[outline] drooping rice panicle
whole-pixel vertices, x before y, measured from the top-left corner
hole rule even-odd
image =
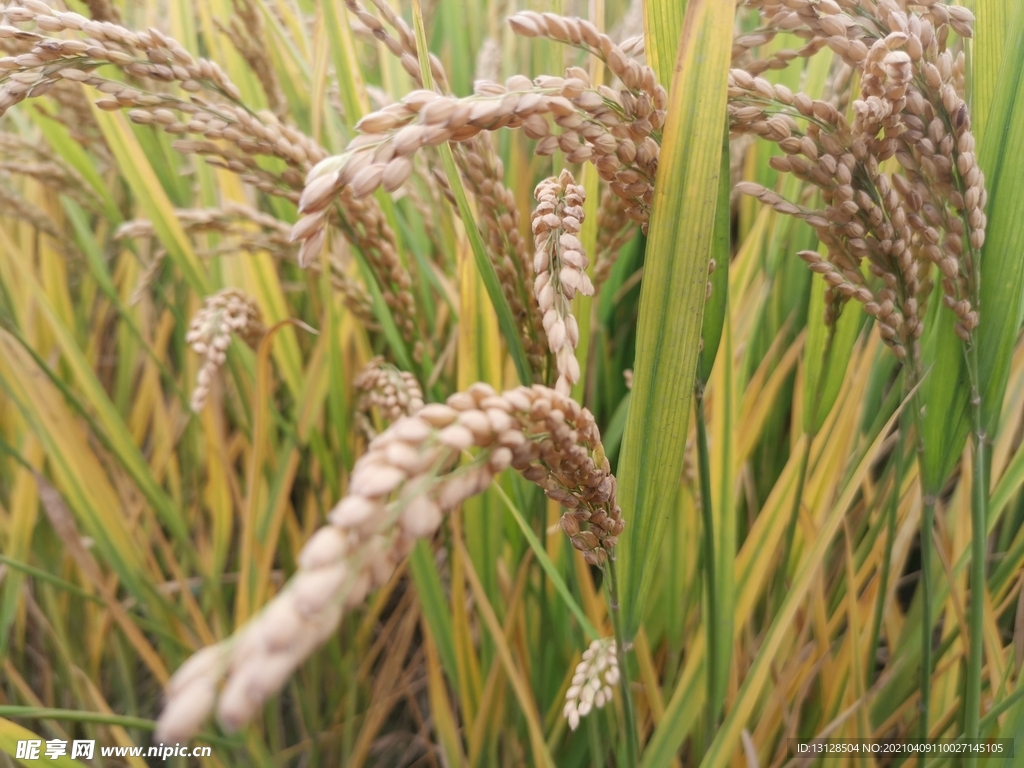
[[[854,122],[849,125],[834,105],[753,76],[757,65],[730,72],[730,126],[734,133],[751,133],[777,143],[786,155],[770,159],[771,166],[821,188],[825,210],[808,211],[750,183],[739,186],[780,212],[801,217],[814,228],[828,251],[827,258],[808,252],[800,255],[830,283],[827,320],[831,322],[845,300],[856,297],[879,322],[880,334],[901,358],[911,350],[916,358],[930,264],[939,268],[945,304],[957,314],[956,332],[966,340],[978,323],[973,264],[984,242],[986,190],[976,160],[968,110],[963,98],[963,52],[955,57],[945,46],[949,27],[969,38],[973,16],[966,9],[933,3],[921,6],[921,11],[905,11],[890,0],[878,2],[876,16],[862,14],[830,0],[819,3],[755,3],[768,18],[768,37],[777,29],[798,30],[828,45],[842,60],[845,68],[860,74],[860,98],[853,101]],[[859,266],[863,258],[881,286],[867,286]],[[902,171],[885,173],[880,164],[895,155]]]
[[[461,99],[427,90],[414,91],[401,101],[363,118],[357,126],[362,135],[353,140],[344,154],[325,160],[310,172],[299,206],[309,220],[298,222],[295,237],[315,243],[327,222],[323,213],[344,190],[361,199],[381,187],[390,192],[400,188],[412,172],[411,156],[421,149],[447,142],[468,142],[486,131],[520,127],[528,137],[538,140],[536,153],[547,156],[560,148],[570,163],[591,161],[614,192],[628,202],[627,214],[646,229],[658,159],[660,131],[664,123],[667,94],[650,68],[636,62],[586,20],[523,12],[509,19],[514,30],[526,36],[545,36],[569,42],[577,39],[584,48],[602,57],[623,86],[618,92],[604,85],[592,86],[585,71],[573,67],[565,78],[542,76],[533,80],[517,74],[502,84],[477,82],[474,96]],[[553,133],[549,118],[557,128]]]
[[[233,335],[237,335],[250,346],[255,347],[266,333],[261,318],[261,313],[253,300],[240,290],[231,288],[223,290],[207,298],[202,309],[194,316],[185,340],[203,360],[191,398],[191,407],[194,412],[200,412],[207,402],[214,378],[226,360],[226,354]]]
[[[576,731],[582,717],[612,701],[614,687],[619,683],[620,675],[614,638],[594,640],[583,654],[582,659],[577,666],[569,688],[566,692],[566,703],[563,709],[563,716],[567,720],[571,730]]]
[[[487,385],[479,384],[449,397],[446,404],[430,404],[411,415],[400,418],[374,439],[354,467],[347,494],[329,514],[330,524],[320,529],[304,546],[298,558],[299,571],[283,591],[231,639],[200,651],[179,669],[167,687],[168,702],[159,720],[157,738],[167,742],[184,740],[193,735],[214,708],[223,727],[234,731],[253,718],[267,698],[277,692],[302,661],[332,634],[345,611],[362,603],[369,591],[386,583],[417,540],[435,534],[445,512],[488,487],[497,473],[511,466],[568,509],[562,521],[572,543],[592,563],[603,563],[624,527],[615,486],[592,414],[567,397],[543,386],[522,387],[499,394]],[[455,468],[461,456],[466,452],[475,452],[468,463]]]
[[[532,227],[537,246],[533,267],[536,274],[534,289],[550,351],[553,355],[557,374],[555,389],[567,395],[580,377],[580,368],[574,352],[579,341],[579,327],[571,309],[571,302],[577,292],[583,295],[593,295],[594,288],[586,272],[588,261],[579,238],[579,234],[584,215],[585,190],[576,184],[569,170],[563,170],[559,177],[543,180],[535,190],[536,206],[533,216]]]

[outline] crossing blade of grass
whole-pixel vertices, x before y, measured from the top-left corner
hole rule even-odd
[[[723,140],[718,181],[718,197],[715,210],[714,237],[711,258],[715,260],[716,268],[709,278],[711,292],[705,304],[701,333],[701,341],[697,374],[698,387],[709,381],[717,356],[728,307],[728,280],[731,250],[730,238],[732,213],[730,202],[731,186],[729,140],[726,130]]]
[[[466,567],[466,575],[482,616],[497,649],[497,656],[505,671],[527,723],[529,738],[535,764],[544,768],[554,768],[554,763],[546,744],[540,722],[534,698],[515,661],[501,625],[497,618],[470,560],[469,555],[461,541],[456,539],[456,546],[459,550]]]
[[[704,668],[706,661],[705,636],[697,635],[693,644],[688,650],[693,660],[686,665],[660,720],[644,750],[641,768],[666,768],[672,765],[679,750],[705,707],[706,686],[702,685]]]
[[[330,50],[337,80],[346,115],[352,123],[370,110],[358,62],[352,44],[352,35],[346,12],[338,7],[340,0],[326,0],[321,4],[330,44]]]
[[[179,268],[193,290],[204,296],[210,293],[210,283],[204,267],[197,257],[181,224],[174,212],[174,207],[123,114],[106,112],[94,106],[93,113],[117,161],[119,169],[126,179],[143,211],[152,222],[157,236],[173,262]]]
[[[958,460],[968,437],[967,398],[968,381],[962,343],[955,334],[953,327],[955,319],[950,312],[932,313],[935,320],[932,343],[924,345],[925,380],[920,385],[921,398],[925,407],[921,420],[921,432],[924,451],[920,462],[925,494],[937,494]]]
[[[712,676],[714,696],[711,703],[715,713],[715,722],[720,717],[730,672],[734,630],[735,592],[735,566],[737,543],[737,519],[735,492],[739,463],[734,453],[735,421],[738,410],[739,393],[732,364],[733,356],[732,323],[726,312],[722,334],[721,359],[714,374],[714,399],[712,404],[713,420],[718,436],[711,462],[711,487],[714,500],[715,551],[714,563],[718,605],[711,613],[717,616],[719,624],[716,633],[719,646],[715,655],[718,667]],[[713,730],[708,735],[709,740]]]
[[[442,144],[439,149],[448,182],[471,246],[479,273],[498,318],[498,322],[521,383],[529,385],[533,380],[520,333],[516,326],[510,307],[501,289],[494,267],[489,258],[469,202],[449,144]],[[413,14],[421,74],[425,88],[433,88],[433,81],[429,59],[429,52],[423,20],[422,10],[419,0],[413,0]]]
[[[643,3],[643,12],[645,47],[649,65],[653,68],[660,82],[667,83],[672,79],[672,66],[675,61],[680,32],[683,26],[688,0],[681,2],[659,2]]]
[[[822,564],[851,504],[861,489],[861,480],[870,468],[885,437],[897,417],[897,412],[880,432],[864,455],[852,476],[847,481],[841,495],[831,507],[817,536],[801,559],[798,570],[779,610],[775,616],[737,695],[704,759],[700,768],[724,768],[731,760],[736,746],[740,740],[740,733],[750,719],[768,681],[772,664],[786,634],[791,631],[794,617]]]
[[[270,328],[259,344],[257,351],[256,400],[252,411],[254,415],[252,446],[248,470],[245,508],[242,520],[239,587],[235,607],[235,625],[240,626],[259,608],[266,580],[259,577],[269,575],[269,562],[260,567],[260,553],[266,532],[263,501],[261,490],[264,484],[264,466],[267,461],[266,454],[271,450],[269,444],[269,416],[272,385],[272,375],[269,362],[274,336],[279,332],[293,324],[304,326],[301,322],[286,319]],[[272,553],[274,547],[272,543],[268,548]]]
[[[481,755],[485,744],[489,741],[493,744],[499,735],[494,724],[500,721],[502,713],[505,708],[505,694],[506,678],[503,668],[500,664],[492,664],[481,696],[481,705],[472,724],[466,726],[470,766],[482,766]],[[520,562],[510,594],[507,598],[503,628],[506,638],[514,640],[523,612],[523,598],[528,579],[531,573],[532,555],[527,551]],[[548,750],[555,748],[550,735],[552,718],[550,710],[544,722],[549,727]],[[563,722],[560,709],[557,712],[558,722]]]
[[[812,284],[807,335],[804,347],[803,430],[809,434],[816,434],[834,405],[843,381],[863,321],[863,311],[858,303],[848,301],[834,327],[830,328],[816,320],[823,316],[825,306],[824,299],[826,284],[824,280],[814,280]]]
[[[0,561],[13,570],[5,577],[0,594],[0,658],[7,658],[12,635],[10,629],[19,616],[21,608],[20,597],[25,575],[32,575],[38,579],[43,572],[48,577],[62,581],[46,572],[20,561],[31,556],[32,541],[39,513],[38,492],[33,473],[41,467],[43,460],[42,447],[39,440],[32,436],[23,440],[19,451],[0,439],[0,451],[12,457],[19,464],[13,473],[6,511],[8,518],[4,548],[6,554],[0,555]]]
[[[458,733],[441,671],[438,655],[430,625],[424,619],[423,634],[428,683],[428,693],[430,701],[430,710],[435,730],[442,749],[445,764],[449,766],[465,766],[467,762]]]
[[[111,225],[117,225],[123,220],[109,186],[104,180],[85,148],[71,137],[66,126],[54,119],[44,110],[33,110],[30,114],[46,139],[61,158],[76,170],[102,200],[104,215]]]
[[[1000,86],[999,74],[1003,63],[1008,28],[1015,4],[1014,0],[975,0],[974,9],[976,18],[975,33],[972,43],[972,65],[970,69],[970,84],[972,127],[979,146],[985,146],[985,134],[992,106]]]
[[[400,366],[405,370],[413,370],[412,360],[396,324],[390,309],[387,305],[372,270],[362,254],[356,250],[355,254],[368,291],[371,297],[374,315],[381,324],[386,339]]]
[[[584,217],[580,237],[585,253],[595,254],[597,246],[599,197],[597,191],[600,181],[596,168],[593,164],[585,163],[582,171],[581,186],[588,191],[584,207]],[[577,318],[579,330],[579,341],[576,352],[581,371],[588,371],[591,340],[591,324],[594,307],[593,297],[577,293],[572,304],[573,317]],[[585,373],[573,386],[571,393],[576,402],[586,403],[586,377]],[[600,82],[601,70],[594,67],[597,71],[591,73],[592,82]],[[587,269],[587,274],[592,277],[596,266],[596,260],[592,260]],[[600,59],[593,57],[592,62],[601,63]]]
[[[46,571],[13,559],[5,555],[0,555],[0,563],[24,574],[45,582],[82,599],[103,604],[103,599],[70,582],[64,580]]]
[[[435,655],[439,655],[444,672],[453,683],[453,687],[457,688],[459,678],[452,624],[442,583],[429,544],[420,539],[410,556],[409,565],[417,591],[424,619],[431,633]]]
[[[1003,512],[1024,485],[1024,452],[1017,452],[1003,473],[997,485],[993,490],[988,510],[989,526],[990,531]]]
[[[41,475],[36,474],[36,482],[39,487],[40,500],[53,528],[61,538],[66,549],[89,580],[100,593],[114,620],[125,634],[143,662],[161,684],[166,684],[169,674],[161,658],[121,605],[95,559],[81,543],[81,537],[70,511],[60,495]]]
[[[84,392],[86,400],[95,411],[115,453],[124,467],[133,477],[142,491],[179,542],[188,544],[188,536],[183,518],[154,478],[143,456],[133,441],[124,421],[102,386],[70,330],[64,326],[29,267],[17,258],[11,258],[11,262],[22,274],[23,282],[29,289],[61,348],[63,358],[74,373],[76,381]],[[12,256],[16,251],[4,232],[0,230],[0,241]]]
[[[494,488],[515,520],[542,567],[554,585],[557,592],[565,604],[577,619],[585,633],[590,640],[598,639],[600,635],[573,597],[557,568],[548,555],[545,546],[538,538],[518,508],[500,485],[494,484]]]
[[[467,602],[465,570],[472,564],[464,547],[450,547],[449,552],[451,559],[451,595],[453,636],[459,675],[452,681],[458,684],[461,709],[466,721],[474,721],[477,715],[481,701],[483,683],[480,667],[480,658],[476,645],[473,640],[470,625],[470,613],[462,608]],[[458,511],[450,518],[452,539],[459,542],[463,541],[461,520],[462,512]]]
[[[636,633],[653,575],[651,553],[665,530],[673,494],[666,492],[677,487],[682,467],[706,290],[708,262],[712,254],[726,97],[726,73],[730,55],[734,5],[716,0],[690,0],[680,37],[655,190],[640,299],[633,391],[618,470],[619,499],[628,522],[618,547],[623,566],[623,606],[627,639]],[[651,4],[648,30],[667,24],[679,3],[665,0]],[[660,56],[671,56],[658,42]]]
[[[65,214],[74,231],[77,245],[86,259],[90,267],[91,274],[106,297],[117,310],[122,320],[137,340],[145,349],[147,353],[159,367],[168,384],[174,384],[171,374],[157,357],[126,306],[117,291],[104,258],[101,245],[92,231],[88,215],[76,201],[65,196],[62,201]],[[183,391],[180,395],[183,404],[188,402]]]
[[[459,321],[457,333],[457,350],[456,383],[459,390],[466,390],[477,382],[484,382],[498,389],[502,388],[502,361],[498,324],[467,243],[460,239],[457,246],[457,266],[459,290]],[[493,488],[478,496],[465,500],[462,505],[465,542],[492,601],[497,602],[499,597],[495,571],[492,566],[500,557],[504,541],[504,527],[501,523],[501,518],[490,513],[497,505]],[[492,649],[486,642],[482,650],[482,659],[485,665],[491,662]]]
[[[94,540],[105,561],[139,600],[155,607],[152,592],[144,587],[148,580],[142,556],[135,538],[120,510],[118,498],[95,454],[89,447],[86,436],[55,390],[21,346],[6,332],[0,330],[0,384],[4,387],[5,397],[18,406],[29,425],[42,443],[54,475],[66,498],[86,531]]]

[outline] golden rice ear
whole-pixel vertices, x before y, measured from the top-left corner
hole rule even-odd
[[[729,72],[730,128],[734,133],[754,133],[778,144],[787,156],[773,159],[772,167],[821,188],[826,209],[812,212],[782,199],[777,193],[746,182],[736,185],[741,194],[751,194],[783,215],[800,217],[817,230],[819,240],[829,248],[827,258],[809,250],[799,254],[830,286],[825,319],[833,322],[843,302],[853,298],[879,321],[879,333],[900,359],[918,360],[923,329],[923,307],[930,264],[941,269],[944,302],[957,312],[956,333],[967,342],[978,322],[970,281],[975,257],[985,241],[984,177],[978,169],[963,90],[963,57],[954,58],[932,31],[952,20],[945,5],[935,4],[913,14],[892,5],[879,6],[879,30],[857,25],[841,8],[805,22],[845,60],[846,70],[860,73],[861,98],[852,101],[853,123],[848,124],[832,103],[776,87],[756,74],[762,70],[756,62]],[[867,285],[859,266],[865,258],[882,285]],[[895,156],[903,170],[883,173],[880,164]],[[969,35],[970,14],[957,11],[956,20]],[[781,30],[789,23],[780,17],[772,22]],[[941,217],[936,212],[950,210],[956,215]],[[805,128],[797,124],[800,117],[809,118]]]
[[[553,177],[540,182],[535,191],[536,206],[532,226],[536,241],[534,290],[550,352],[554,357],[556,369],[556,389],[566,395],[580,378],[579,365],[575,357],[575,349],[578,342],[578,327],[571,311],[571,302],[577,291],[585,295],[593,295],[593,288],[585,272],[589,264],[578,237],[584,217],[585,189],[577,184],[568,170],[563,170],[557,179]]]
[[[371,589],[384,585],[418,538],[431,537],[442,523],[442,514],[489,487],[496,475],[512,464],[567,507],[570,541],[590,563],[601,564],[613,549],[623,525],[609,472],[601,458],[604,454],[592,415],[561,393],[541,386],[523,387],[499,395],[488,385],[477,384],[439,404],[400,418],[373,441],[353,468],[348,494],[329,515],[329,526],[313,536],[298,555],[299,570],[289,585],[229,642],[200,652],[172,678],[167,688],[168,701],[160,720],[159,731],[184,739],[192,735],[215,706],[222,725],[235,731],[247,722],[340,621],[344,608],[360,604]],[[398,382],[410,383],[378,362],[361,376],[361,385],[385,398],[386,408]],[[468,466],[450,469],[467,448],[480,452]],[[218,700],[208,694],[222,675],[226,679]],[[405,461],[407,453],[424,456],[424,462]]]
[[[259,309],[253,299],[238,289],[230,288],[207,298],[202,309],[194,316],[185,340],[203,360],[190,401],[192,410],[198,413],[205,406],[215,376],[226,360],[226,353],[233,335],[237,335],[251,346],[255,346],[266,333]]]

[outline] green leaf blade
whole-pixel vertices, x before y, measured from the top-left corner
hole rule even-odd
[[[650,554],[664,530],[673,508],[671,502],[680,479],[705,301],[708,263],[713,248],[726,98],[726,84],[734,11],[733,3],[695,0],[688,5],[670,97],[653,208],[640,301],[634,385],[619,467],[619,497],[628,523],[618,553],[623,560],[623,595],[626,637],[631,637],[638,629],[643,608],[642,600],[653,577]],[[649,29],[667,24],[676,4],[667,1],[652,5]]]

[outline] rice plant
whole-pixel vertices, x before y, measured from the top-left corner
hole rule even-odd
[[[408,0],[15,0],[0,8],[0,717],[0,763],[32,762],[23,745],[96,741],[97,755],[55,754],[55,765],[144,765],[149,746],[174,746],[170,764],[336,766],[775,766],[810,763],[794,753],[794,739],[1014,738],[1024,730],[1018,682],[1024,650],[1024,348],[1018,341],[1024,303],[1024,99],[1024,6],[1012,0],[666,0],[507,4]],[[949,754],[858,754],[818,759],[818,765],[947,764]]]

